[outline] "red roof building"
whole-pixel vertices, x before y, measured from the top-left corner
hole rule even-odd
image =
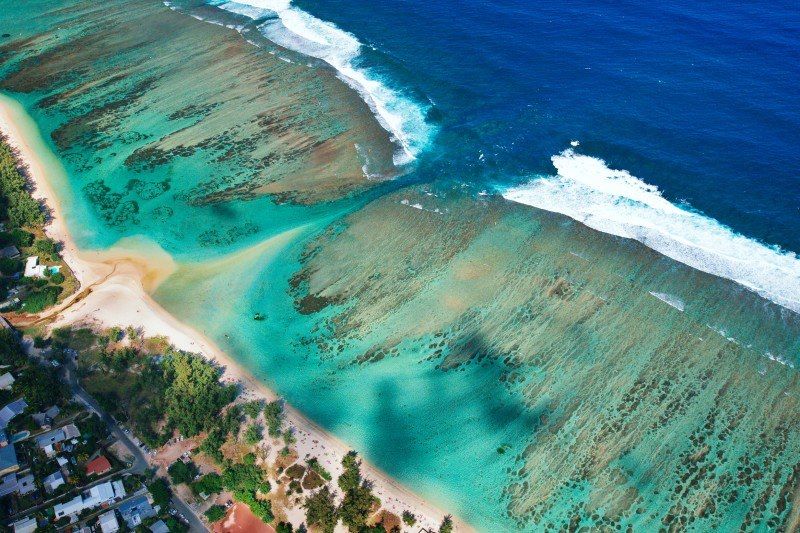
[[[111,465],[109,461],[106,457],[101,455],[91,461],[87,463],[86,467],[87,475],[101,475],[111,470]]]

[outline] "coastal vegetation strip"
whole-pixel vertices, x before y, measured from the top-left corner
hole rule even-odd
[[[29,339],[24,342],[13,328],[1,328],[0,333],[0,363],[4,372],[0,394],[0,457],[0,521],[13,531],[40,531],[79,530],[83,527],[122,522],[131,531],[138,525],[151,526],[160,520],[173,532],[183,533],[190,528],[169,514],[169,501],[156,503],[146,487],[149,476],[142,465],[131,457],[132,443],[124,443],[98,414],[81,401],[66,379],[69,373],[53,354],[49,346],[31,349]]]
[[[12,321],[15,315],[38,313],[58,303],[77,290],[78,284],[72,272],[60,255],[60,244],[47,237],[44,231],[48,213],[41,204],[31,196],[32,185],[27,178],[25,167],[5,138],[0,137],[0,311],[12,312]]]
[[[234,501],[245,505],[255,517],[281,531],[303,531],[308,525],[328,533],[340,522],[351,532],[385,532],[407,530],[417,522],[413,510],[408,510],[400,517],[382,508],[380,499],[374,494],[372,482],[363,476],[360,461],[355,451],[345,455],[335,485],[331,473],[314,457],[299,457],[293,428],[286,420],[282,401],[247,400],[237,397],[238,386],[220,381],[221,371],[202,357],[174,349],[164,338],[145,338],[136,328],[102,330],[61,328],[54,330],[48,341],[55,361],[64,364],[75,358],[81,384],[105,409],[137,435],[170,484],[169,490],[194,504],[210,523],[217,522],[227,517]],[[449,516],[442,523],[442,532],[453,526]],[[165,489],[156,483],[150,490],[156,495]]]

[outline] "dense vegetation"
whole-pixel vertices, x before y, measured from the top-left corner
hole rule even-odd
[[[162,446],[176,431],[189,438],[216,425],[221,409],[235,398],[236,388],[223,386],[219,381],[219,370],[200,356],[176,351],[162,342],[142,339],[135,330],[122,331],[114,328],[99,336],[87,330],[57,330],[53,336],[55,349],[80,345],[79,374],[83,385],[113,417],[129,424],[145,443],[153,447]]]
[[[332,533],[338,521],[338,517],[333,494],[327,486],[325,486],[317,492],[306,499],[304,506],[306,510],[306,517],[309,525],[318,527],[325,533]]]
[[[195,453],[202,453],[213,460],[217,470],[198,477],[198,469],[192,461],[177,460],[167,470],[173,484],[187,484],[196,495],[206,497],[229,491],[236,501],[246,504],[254,515],[266,523],[275,521],[272,505],[273,493],[265,461],[265,448],[259,447],[265,430],[275,440],[284,441],[276,465],[279,490],[287,495],[306,493],[303,505],[306,511],[307,524],[326,532],[333,531],[339,521],[351,532],[380,532],[395,529],[401,524],[401,519],[368,525],[380,508],[380,501],[373,493],[371,483],[361,475],[361,460],[352,451],[342,459],[342,472],[336,481],[342,495],[340,500],[329,485],[333,478],[314,456],[306,458],[304,467],[291,452],[295,439],[290,429],[284,430],[284,410],[282,401],[235,403],[236,388],[220,384],[220,371],[200,356],[176,351],[163,341],[142,338],[135,329],[111,329],[99,334],[86,330],[56,330],[52,337],[53,352],[66,358],[78,351],[79,374],[85,388],[116,417],[129,423],[135,433],[151,446],[159,446],[177,433],[189,437],[200,434],[206,434]],[[156,501],[169,502],[169,486],[161,480],[149,486]],[[205,515],[212,522],[224,517],[224,508],[214,504]],[[409,526],[416,524],[416,518],[407,511],[402,519]],[[292,531],[290,523],[273,524],[281,531]],[[442,523],[442,530],[446,533],[453,528],[449,519]]]
[[[51,366],[45,366],[35,363],[28,359],[17,335],[10,330],[0,329],[0,365],[5,367],[2,372],[10,371],[16,378],[11,390],[0,390],[0,407],[17,398],[23,397],[29,407],[22,416],[15,418],[12,422],[12,428],[16,426],[24,427],[31,424],[31,413],[42,411],[53,405],[62,406],[67,404],[71,396],[68,387],[58,379],[56,371]]]
[[[0,137],[0,219],[8,220],[13,227],[20,228],[28,226],[41,226],[44,222],[44,217],[39,205],[29,194],[25,178],[19,170],[15,155],[5,138]]]
[[[197,469],[193,463],[189,462],[189,463],[179,460],[172,464],[168,469],[168,473],[171,479],[174,484],[188,483],[192,482],[197,474]]]
[[[210,523],[213,523],[222,519],[225,515],[225,508],[220,505],[212,505],[204,514]]]
[[[29,313],[37,313],[55,304],[62,294],[68,294],[76,288],[76,282],[59,257],[59,245],[44,235],[43,228],[45,217],[42,209],[38,202],[32,198],[26,178],[20,169],[14,153],[4,138],[0,135],[0,224],[0,249],[14,245],[21,253],[23,258],[27,255],[38,255],[41,261],[58,263],[61,271],[55,273],[47,269],[44,278],[18,278],[24,267],[22,258],[8,257],[0,257],[0,301],[7,299],[12,285],[21,289],[18,296],[21,300],[19,304],[10,303],[9,309],[23,311]],[[69,283],[65,276],[64,271],[69,274]]]

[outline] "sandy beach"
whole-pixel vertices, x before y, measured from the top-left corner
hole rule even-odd
[[[223,380],[242,384],[242,399],[250,400],[261,398],[271,402],[277,395],[219,349],[212,341],[166,312],[150,295],[177,267],[171,257],[157,246],[134,238],[125,239],[109,250],[99,252],[80,250],[67,229],[57,197],[48,176],[48,167],[38,157],[44,143],[26,128],[19,125],[31,121],[18,105],[3,96],[0,100],[0,128],[28,168],[30,177],[35,186],[34,196],[44,201],[50,209],[51,218],[46,228],[47,235],[63,245],[62,255],[80,283],[80,289],[55,308],[45,312],[41,319],[55,318],[51,327],[68,325],[131,326],[138,328],[147,336],[165,336],[177,348],[202,354],[224,368]],[[399,515],[406,510],[413,512],[418,520],[412,531],[425,528],[435,531],[446,513],[431,502],[424,500],[381,471],[365,461],[363,471],[366,478],[374,481],[374,491],[381,500],[384,509]],[[295,431],[297,439],[296,448],[300,458],[316,456],[322,465],[336,477],[341,471],[341,459],[351,448],[287,405],[287,422]],[[456,531],[471,531],[467,525],[456,521]],[[290,516],[294,519],[303,517],[298,513]]]

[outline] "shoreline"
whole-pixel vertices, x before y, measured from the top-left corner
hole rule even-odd
[[[160,306],[149,294],[178,267],[171,257],[155,244],[145,245],[137,238],[124,239],[106,251],[81,251],[66,227],[57,195],[48,179],[48,169],[37,156],[35,145],[40,139],[29,139],[19,121],[34,123],[18,103],[5,95],[0,95],[0,128],[19,157],[28,167],[28,177],[36,187],[31,196],[46,203],[51,213],[44,230],[50,238],[62,244],[61,256],[75,274],[80,287],[75,293],[40,317],[39,321],[57,316],[51,327],[82,324],[106,327],[115,326],[140,328],[145,336],[165,336],[176,348],[198,353],[225,369],[220,379],[239,383],[242,387],[240,398],[274,400],[278,395],[197,330],[180,321]],[[405,509],[413,512],[417,518],[413,531],[425,528],[436,531],[446,513],[409,489],[362,457],[363,476],[374,482],[374,492],[381,500],[383,508],[399,516]],[[321,464],[336,477],[341,473],[341,459],[352,449],[287,403],[285,407],[285,420],[295,431],[297,439],[296,447],[299,457],[316,456]],[[470,526],[453,516],[455,531],[473,531]]]

